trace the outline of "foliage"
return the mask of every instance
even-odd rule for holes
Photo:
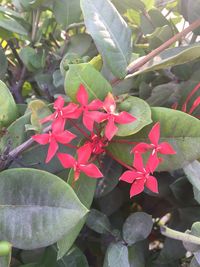
[[[86,267],[90,266],[105,267],[131,267],[200,266],[200,183],[199,178],[200,160],[200,82],[199,78],[200,70],[200,1],[178,0],[72,0],[49,1],[45,0],[2,0],[0,6],[0,199],[0,267],[25,267]]]

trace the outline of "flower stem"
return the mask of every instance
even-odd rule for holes
[[[200,245],[200,238],[196,236],[189,234],[180,232],[169,228],[165,226],[160,226],[161,233],[165,236],[166,236],[173,239],[180,240],[184,242],[187,242],[195,244]]]
[[[122,139],[118,139],[120,140],[111,140],[110,143],[123,143],[133,145],[137,144],[139,142],[134,142]]]
[[[106,154],[114,160],[116,161],[126,168],[132,171],[133,169],[133,168],[119,159],[115,158],[109,151],[105,149]]]
[[[68,119],[69,122],[82,134],[83,134],[84,137],[90,140],[90,136],[82,129],[74,122],[72,121],[74,120]]]

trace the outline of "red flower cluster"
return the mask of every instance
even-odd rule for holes
[[[144,190],[144,186],[145,186],[154,193],[158,193],[158,186],[156,178],[152,175],[162,160],[161,158],[158,158],[158,153],[163,154],[176,154],[175,150],[171,146],[169,143],[165,142],[159,143],[160,135],[160,125],[158,121],[153,127],[150,132],[148,136],[150,140],[151,144],[144,143],[140,143],[135,146],[131,151],[134,155],[133,168],[130,167],[130,170],[124,172],[119,179],[128,183],[132,184],[130,191],[130,198],[140,193]],[[142,154],[148,151],[149,149],[151,152],[146,164],[144,167],[143,161]]]
[[[85,173],[88,177],[99,178],[103,176],[99,169],[94,163],[102,153],[107,152],[106,147],[116,134],[118,130],[117,124],[125,124],[133,122],[137,119],[125,111],[118,113],[115,100],[110,92],[103,101],[96,99],[89,102],[88,92],[81,84],[76,94],[76,99],[78,104],[70,103],[65,107],[63,97],[58,97],[54,104],[54,113],[47,117],[41,120],[41,123],[52,121],[50,133],[38,134],[31,137],[41,145],[49,144],[46,162],[49,162],[56,154],[64,168],[72,168],[74,171],[74,181],[78,180],[81,172]],[[132,184],[130,192],[131,197],[140,193],[144,190],[144,186],[156,193],[158,192],[158,187],[156,178],[152,175],[162,159],[158,157],[158,153],[163,154],[175,154],[174,149],[166,142],[159,143],[160,135],[160,124],[156,122],[149,134],[150,143],[138,143],[131,151],[134,155],[133,168],[118,160],[121,164],[129,169],[121,175],[120,180],[127,182]],[[65,125],[69,122],[77,129],[78,129],[86,140],[80,148],[69,143],[78,136],[65,129]],[[77,154],[77,158],[65,153],[57,153],[59,149],[59,143],[76,149]],[[144,167],[142,154],[148,151],[151,151],[150,155]],[[82,117],[82,122],[86,129],[79,127],[76,120]]]
[[[49,145],[46,161],[47,164],[56,154],[64,168],[74,168],[74,178],[76,181],[79,177],[81,172],[83,172],[88,176],[95,178],[99,178],[103,176],[97,166],[92,162],[96,160],[98,155],[104,152],[108,143],[117,132],[118,129],[116,123],[123,124],[134,122],[137,119],[127,112],[122,112],[118,113],[116,109],[116,104],[113,96],[110,92],[103,102],[97,98],[89,103],[88,98],[88,93],[84,86],[80,84],[76,97],[78,104],[70,103],[66,106],[64,106],[64,100],[61,96],[56,100],[53,107],[55,111],[49,116],[41,120],[41,123],[52,121],[50,133],[37,134],[32,137],[35,141],[42,145],[50,144]],[[65,129],[65,126],[68,121],[81,132],[86,139],[85,143],[79,148],[75,147],[77,151],[77,159],[70,155],[69,154],[57,153],[59,149],[59,143],[63,144],[67,146],[74,147],[70,142],[77,136]],[[82,116],[83,124],[90,134],[82,128],[81,129],[73,119],[78,119]],[[93,131],[96,125],[96,133]]]

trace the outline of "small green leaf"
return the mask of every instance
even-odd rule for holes
[[[103,58],[106,62],[112,72],[116,77],[123,78],[126,76],[126,70],[131,58],[131,31],[125,22],[111,2],[107,0],[81,0],[81,6],[83,13],[85,24],[88,31],[91,35],[94,40],[99,51]]]
[[[56,176],[47,172],[34,169],[10,169],[0,173],[0,201],[1,205],[0,212],[0,223],[1,229],[0,238],[8,241],[12,243],[14,247],[25,249],[33,249],[50,245],[54,243],[64,235],[70,232],[73,227],[78,224],[88,211],[80,202],[70,186]]]
[[[107,96],[108,92],[112,92],[112,88],[110,84],[105,79],[91,64],[87,63],[83,63],[81,64],[74,64],[69,66],[69,70],[66,75],[65,80],[65,88],[66,94],[70,96],[70,97],[74,102],[78,101],[76,99],[76,95],[79,88],[80,84],[84,85],[88,92],[89,98],[90,101],[94,99],[98,98],[102,100]]]
[[[121,124],[117,125],[118,129],[117,136],[126,136],[137,133],[139,131],[145,126],[151,123],[152,122],[151,117],[151,110],[148,104],[143,100],[139,98],[131,96],[128,96],[122,101],[118,107],[121,111],[125,110],[136,118],[136,121],[126,124]]]
[[[112,232],[111,231],[111,225],[107,216],[99,211],[94,209],[91,209],[87,218],[86,225],[91,229],[98,233],[103,234]]]
[[[9,255],[11,252],[11,244],[9,242],[5,241],[0,241],[0,257]]]
[[[7,70],[8,64],[7,59],[1,47],[0,49],[0,67],[1,65],[0,72],[0,79],[4,79],[5,74]]]
[[[103,267],[130,267],[129,261],[128,258],[128,250],[127,246],[124,245],[120,242],[116,243],[111,243],[108,248],[105,257]]]
[[[24,64],[27,68],[29,71],[34,72],[44,67],[44,61],[43,54],[39,54],[31,47],[28,46],[21,49],[19,55]]]
[[[151,232],[153,225],[152,216],[148,215],[147,213],[141,212],[137,212],[135,213],[130,215],[126,220],[123,226],[123,236],[124,240],[129,244],[127,245],[131,245],[139,241],[143,240],[147,238]]]
[[[5,127],[7,126],[13,122],[18,116],[18,111],[17,106],[12,96],[12,95],[6,85],[1,81],[0,82],[0,130],[4,125]]]

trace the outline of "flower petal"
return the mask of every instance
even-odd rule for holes
[[[84,111],[83,114],[83,123],[86,128],[91,132],[93,131],[94,121],[95,120],[91,117],[93,116],[90,116],[90,112],[86,111]]]
[[[119,180],[124,181],[128,183],[133,183],[134,181],[138,176],[137,172],[133,170],[134,171],[126,171],[120,176]]]
[[[67,106],[62,109],[62,113],[63,113],[62,117],[65,118],[77,118],[80,116],[77,113],[78,109],[79,109],[77,104],[71,103],[70,102]],[[81,113],[80,110],[79,112]]]
[[[154,153],[150,155],[147,162],[146,167],[147,172],[152,173],[155,171],[158,166],[160,162],[159,158],[157,157],[157,153]]]
[[[105,134],[106,138],[110,141],[114,136],[117,132],[118,130],[117,126],[114,124],[114,119],[111,115],[108,120],[108,122],[105,128]]]
[[[137,170],[141,172],[145,172],[144,171],[143,159],[140,153],[135,153],[134,156],[133,167]]]
[[[151,145],[150,145],[146,143],[142,142],[138,144],[131,150],[131,153],[144,153],[148,150],[151,149]]]
[[[55,111],[57,109],[62,109],[64,105],[65,101],[63,97],[59,96],[58,97],[55,101],[54,103],[54,107]]]
[[[116,109],[116,105],[113,95],[110,93],[109,92],[103,103],[103,107],[105,110],[106,111],[109,113],[114,113]]]
[[[163,142],[159,144],[159,148],[158,152],[162,154],[176,154],[176,152],[170,144],[166,142]]]
[[[54,114],[52,114],[42,119],[40,119],[40,123],[42,124],[47,122],[50,121],[54,120]]]
[[[124,112],[121,112],[117,115],[115,115],[115,122],[116,122],[120,124],[125,124],[133,122],[137,119],[136,118],[127,112],[123,111]]]
[[[58,142],[62,144],[66,144],[72,141],[72,140],[77,136],[72,133],[66,130],[65,131],[58,134],[54,134],[55,137],[57,142]]]
[[[106,120],[107,120],[110,115],[108,114],[97,111],[91,111],[90,113],[90,117],[95,121],[98,123],[100,123]]]
[[[58,149],[58,145],[55,139],[53,138],[52,137],[48,150],[47,157],[45,162],[47,163],[53,158],[56,153]]]
[[[158,121],[152,128],[148,136],[152,144],[155,144],[153,145],[157,146],[160,138],[160,124]]]
[[[52,123],[52,130],[55,134],[55,132],[60,133],[58,132],[64,131],[66,119],[63,118],[63,117],[59,117],[55,119]]]
[[[101,100],[97,99],[93,100],[88,106],[88,109],[91,110],[97,110],[102,108],[103,106],[103,102]]]
[[[99,178],[103,177],[103,175],[96,165],[91,163],[92,164],[84,165],[79,165],[79,169],[83,172],[88,176],[90,177]]]
[[[157,179],[153,176],[149,176],[147,180],[146,181],[145,186],[150,190],[155,193],[158,193],[158,186]]]
[[[88,93],[84,86],[84,85],[81,84],[79,87],[76,97],[78,102],[82,105],[84,106],[88,104]]]
[[[77,150],[78,158],[78,162],[79,164],[83,164],[87,163],[90,157],[92,152],[91,149],[91,145],[88,143],[86,143]]]
[[[59,159],[60,162],[64,168],[69,168],[73,167],[76,161],[74,158],[75,157],[73,157],[69,154],[62,153],[58,153],[57,155]]]
[[[142,179],[138,179],[140,180],[135,180],[135,181],[132,185],[130,191],[130,197],[132,197],[141,193],[144,189],[144,180]]]
[[[38,143],[42,145],[48,144],[49,142],[49,134],[38,134],[33,136],[32,135],[32,139],[33,139]]]

